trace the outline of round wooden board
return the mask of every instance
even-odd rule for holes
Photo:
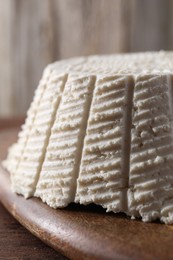
[[[92,205],[88,207],[73,204],[65,209],[55,210],[42,203],[39,199],[33,198],[26,200],[21,196],[16,195],[11,191],[9,174],[1,167],[0,170],[0,201],[6,208],[21,224],[47,244],[71,259],[148,259],[173,259],[172,240],[173,242],[173,226],[170,226],[158,223],[144,223],[139,220],[131,220],[122,214],[107,214],[102,208]],[[7,148],[16,138],[18,129],[4,131],[0,133],[0,160],[5,159]]]

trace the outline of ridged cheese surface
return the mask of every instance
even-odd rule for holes
[[[41,165],[44,158],[52,124],[54,121],[54,116],[60,101],[63,90],[66,80],[67,75],[54,75],[52,73],[47,83],[47,86],[42,96],[42,100],[41,101],[36,109],[35,116],[31,130],[28,138],[24,148],[24,151],[22,155],[18,166],[16,172],[13,176],[12,180],[13,184],[13,188],[17,193],[22,194],[26,197],[32,196],[35,191],[35,186],[37,182],[39,176],[40,170]]]
[[[171,95],[168,88],[171,87],[171,75],[147,75],[145,76],[139,76],[136,81],[134,93],[134,111],[131,135],[132,135],[131,144],[130,172],[129,175],[130,184],[129,195],[129,210],[131,214],[143,216],[142,217],[144,221],[153,220],[159,218],[164,221],[168,222],[173,220],[173,203],[171,201],[173,197],[173,148],[171,123],[172,117],[172,113],[169,99]],[[167,212],[165,208],[168,203],[169,209]],[[169,200],[170,202],[172,205],[169,205]]]
[[[41,199],[53,207],[63,207],[74,201],[74,198],[76,186],[76,181],[82,150],[89,110],[95,81],[95,77],[89,76],[75,80],[69,79],[66,85],[61,103],[56,115],[55,121],[51,133],[47,150],[46,158],[45,158],[36,190],[36,196],[43,198]]]
[[[123,211],[125,205],[123,205],[123,190],[127,181],[123,182],[126,176],[123,170],[124,157],[128,156],[128,152],[125,154],[123,143],[123,138],[126,138],[125,123],[125,118],[127,111],[132,100],[127,100],[128,92],[132,92],[131,81],[131,77],[117,76],[107,76],[98,79],[95,89],[93,102],[91,106],[87,129],[84,143],[83,154],[80,167],[77,189],[76,202],[83,204],[95,203],[101,205],[109,211],[113,211],[118,212]]]
[[[37,90],[16,144],[12,145],[4,165],[11,174],[12,186],[14,191],[27,197],[34,196],[40,197],[42,201],[55,208],[64,207],[73,202],[84,204],[94,203],[103,206],[107,211],[124,212],[133,218],[141,217],[143,221],[152,221],[158,219],[167,224],[173,223],[173,52],[162,52],[156,52],[80,57],[61,61],[51,64],[46,68]]]
[[[49,68],[44,70],[43,76],[40,82],[38,87],[35,92],[34,98],[27,113],[27,116],[24,124],[22,127],[22,131],[19,133],[18,138],[18,142],[11,147],[10,147],[7,160],[3,162],[4,166],[12,173],[13,171],[15,175],[15,173],[20,161],[22,156],[29,136],[32,129],[33,123],[35,119],[37,109],[41,100],[46,87],[46,83],[48,79],[50,72]],[[13,178],[11,178],[12,180],[13,182]]]

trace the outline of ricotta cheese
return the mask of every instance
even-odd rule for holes
[[[59,61],[48,66],[44,72],[30,108],[24,125],[21,130],[17,143],[10,148],[8,156],[3,166],[11,173],[12,187],[15,192],[28,198],[32,196],[40,197],[42,201],[55,208],[64,207],[73,202],[84,204],[94,203],[103,206],[107,211],[124,212],[133,218],[140,217],[146,222],[158,219],[167,224],[173,223],[173,61],[173,52],[165,52],[161,51],[133,54],[82,57]]]

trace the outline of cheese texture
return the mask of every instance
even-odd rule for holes
[[[9,153],[4,165],[11,174],[12,187],[15,192],[28,198],[32,196],[40,197],[42,201],[55,208],[64,207],[73,202],[84,204],[94,203],[103,207],[108,211],[119,212],[124,212],[133,218],[140,217],[146,222],[158,219],[167,224],[173,223],[173,52],[148,52],[146,53],[80,57],[53,63],[46,68],[37,90],[16,144],[9,149]]]

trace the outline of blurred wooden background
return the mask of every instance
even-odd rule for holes
[[[12,116],[25,114],[30,103],[35,89],[41,76],[43,68],[49,63],[59,59],[82,55],[139,51],[164,49],[169,50],[173,49],[173,0],[0,0],[0,116]]]

